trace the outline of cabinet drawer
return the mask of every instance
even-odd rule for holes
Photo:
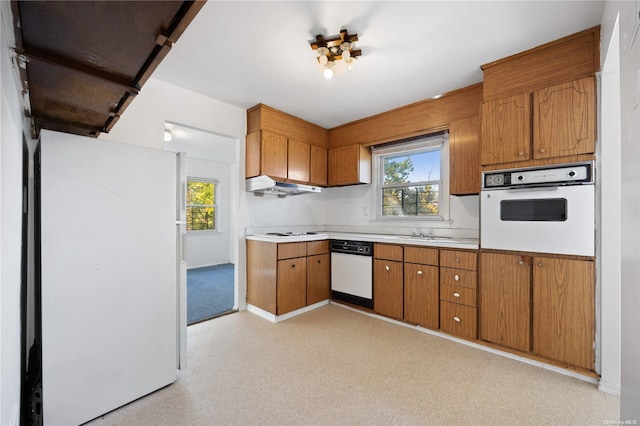
[[[443,331],[468,339],[476,339],[477,333],[477,308],[444,301],[440,301],[440,326]]]
[[[476,266],[477,252],[471,252],[448,250],[440,250],[440,266],[451,268],[458,268],[468,270],[476,270]]]
[[[389,260],[403,262],[403,246],[399,245],[388,244],[384,244],[374,243],[374,257],[380,259],[385,259]]]
[[[320,254],[329,253],[329,240],[323,240],[321,241],[314,241],[306,243],[306,255],[309,256]]]
[[[472,271],[461,269],[446,268],[442,267],[440,270],[440,283],[446,285],[465,287],[473,289],[477,289],[477,275],[476,271]]]
[[[412,263],[430,265],[438,265],[438,249],[434,248],[414,247],[410,247],[406,246],[404,249],[404,261],[407,263]]]
[[[441,284],[440,289],[440,299],[444,301],[461,304],[473,307],[477,307],[477,294],[475,289],[458,286],[447,285],[445,284]]]
[[[299,242],[295,243],[278,243],[278,251],[277,258],[278,260],[287,259],[306,256],[306,242]]]

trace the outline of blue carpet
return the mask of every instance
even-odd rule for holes
[[[223,264],[209,267],[189,269],[187,273],[187,323],[190,324],[204,320],[232,310],[234,302],[234,264]]]

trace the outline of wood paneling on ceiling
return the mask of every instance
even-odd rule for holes
[[[21,64],[24,89],[28,91],[33,135],[36,138],[42,128],[95,137],[110,130],[144,84],[204,4],[204,0],[194,1],[23,1],[13,2],[16,53]]]

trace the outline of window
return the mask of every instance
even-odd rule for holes
[[[216,204],[217,182],[213,180],[189,177],[187,184],[187,231],[208,231],[216,229]]]
[[[445,144],[447,137],[441,135],[410,142],[390,145],[374,149],[373,154],[376,167],[376,176],[375,183],[377,218],[382,219],[392,219],[415,220],[444,219],[448,214],[448,183],[445,178],[448,174]]]

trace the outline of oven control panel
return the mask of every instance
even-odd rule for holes
[[[537,168],[515,169],[483,172],[483,189],[497,189],[514,187],[561,185],[593,183],[593,163],[588,163],[571,164],[558,166],[550,166]]]

